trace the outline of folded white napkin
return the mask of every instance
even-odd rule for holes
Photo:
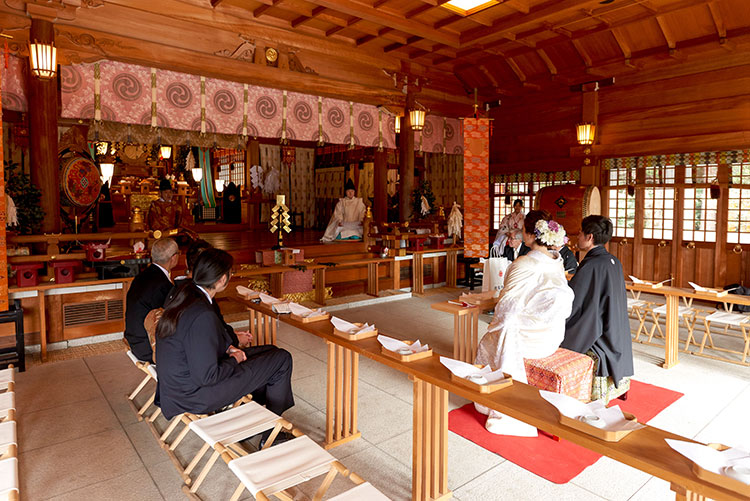
[[[401,353],[403,349],[412,353],[417,353],[429,350],[428,344],[422,345],[418,339],[410,345],[402,341],[383,335],[378,335],[377,339],[381,344],[384,347],[388,350],[398,353]]]
[[[259,297],[259,292],[246,287],[241,285],[237,285],[236,287],[237,293],[246,298],[255,298]]]
[[[668,445],[673,449],[689,459],[702,468],[711,472],[733,478],[750,486],[750,453],[736,448],[730,448],[724,451],[719,451],[705,445],[679,440],[669,439],[665,439]]]
[[[260,298],[262,303],[264,304],[271,305],[279,303],[283,302],[282,301],[272,296],[262,293],[260,293]]]
[[[585,404],[574,398],[563,394],[540,390],[539,392],[542,397],[557,408],[559,412],[569,418],[578,420],[596,427],[609,431],[621,431],[642,429],[644,425],[626,419],[619,406],[615,406],[607,408],[602,401],[598,400]]]
[[[491,367],[488,365],[480,369],[473,365],[468,363],[446,357],[440,357],[440,362],[454,374],[458,377],[470,380],[478,384],[483,384],[499,382],[506,378],[502,370],[492,371]]]
[[[367,332],[371,331],[375,329],[375,325],[370,325],[366,323],[362,326],[358,326],[354,324],[334,316],[331,317],[331,322],[334,326],[337,329],[348,334],[358,334]]]
[[[689,281],[688,283],[695,291],[700,292],[704,292],[710,290],[697,284]]]
[[[312,317],[320,315],[325,314],[324,310],[318,309],[313,310],[299,304],[292,302],[289,304],[289,308],[292,314],[305,318]]]

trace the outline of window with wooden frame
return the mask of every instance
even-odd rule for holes
[[[673,239],[675,190],[673,186],[675,181],[675,165],[652,165],[644,169],[646,187],[644,191],[643,234],[644,239],[668,240]]]
[[[727,243],[736,244],[750,244],[750,163],[736,163],[731,165],[731,183],[728,194]]]
[[[492,230],[498,230],[502,219],[513,211],[513,204],[516,199],[520,199],[524,204],[524,214],[533,209],[535,196],[538,191],[544,187],[565,184],[571,184],[577,181],[574,179],[553,178],[544,180],[526,181],[498,182],[491,183]]]
[[[683,240],[687,242],[695,241],[702,242],[715,242],[717,237],[716,233],[717,221],[717,211],[718,205],[717,200],[710,197],[710,183],[717,178],[718,170],[718,165],[713,164],[685,165],[685,181],[683,211]]]
[[[501,222],[504,217],[512,212],[513,208],[513,204],[516,199],[522,200],[524,204],[524,213],[528,212],[533,206],[533,196],[529,192],[529,182],[521,181],[523,182],[493,183],[492,196],[492,230],[498,230]]]
[[[240,187],[245,184],[245,151],[234,149],[216,149],[214,152],[214,164],[216,165],[217,173],[216,179],[224,180],[226,186],[231,182]]]
[[[608,185],[607,191],[608,197],[607,215],[613,223],[613,236],[633,238],[635,234],[635,197],[628,195],[627,185],[635,185],[636,173],[635,166],[616,165],[610,168],[607,175]]]

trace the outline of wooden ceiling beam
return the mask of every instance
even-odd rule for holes
[[[718,4],[715,0],[708,3],[709,9],[719,37],[720,41],[726,40],[726,26]]]
[[[429,4],[423,3],[423,4],[407,12],[404,16],[407,19],[411,19],[423,13],[431,10],[435,8],[435,6]]]
[[[676,42],[675,38],[671,30],[662,16],[657,15],[655,18],[663,36],[667,44],[670,56],[677,56]]]
[[[506,0],[502,5],[508,6],[521,13],[525,14],[529,14],[530,10],[530,7],[527,0]]]
[[[537,49],[536,52],[546,65],[549,72],[552,77],[557,75],[558,71],[556,67],[553,62],[548,55],[543,49]]]
[[[405,43],[394,43],[387,46],[382,50],[386,53],[391,52],[400,48],[405,47],[412,44],[422,40],[424,38],[416,36],[412,36],[407,39]],[[425,53],[430,52],[425,50]]]
[[[567,12],[575,11],[588,4],[594,3],[590,0],[555,0],[546,2],[535,8],[531,8],[528,14],[519,13],[504,17],[496,21],[490,27],[473,29],[461,34],[461,45],[474,45],[488,42],[503,36],[508,32],[516,32],[525,27],[534,24],[543,22],[551,17],[558,16]]]
[[[371,41],[376,39],[377,37],[373,35],[366,35],[364,36],[359,38],[355,40],[355,45],[360,46]]]
[[[417,49],[409,53],[408,58],[411,60],[421,57],[425,55],[430,54],[430,50],[421,49]]]
[[[271,0],[271,3],[265,3],[252,11],[253,17],[258,18],[265,14],[267,10],[281,3],[282,0]]]
[[[214,8],[221,3],[222,0],[210,0],[211,7]]]
[[[314,4],[332,9],[340,12],[402,31],[433,41],[443,43],[448,46],[459,47],[460,43],[458,35],[437,30],[430,26],[381,10],[355,0],[310,0]]]
[[[522,84],[528,79],[517,63],[511,58],[503,59]]]
[[[634,67],[631,62],[632,50],[629,44],[621,32],[617,29],[612,29],[611,32],[616,42],[623,54],[626,66]]]
[[[592,61],[590,56],[583,46],[580,40],[575,39],[571,41],[573,46],[583,62],[587,69],[593,66]]]
[[[314,8],[309,16],[303,15],[300,16],[291,21],[291,27],[294,28],[316,17],[328,9],[319,6]]]

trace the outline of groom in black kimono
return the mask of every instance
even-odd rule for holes
[[[596,376],[611,377],[616,386],[625,377],[630,377],[634,373],[630,326],[627,314],[627,299],[622,266],[618,259],[609,253],[604,246],[612,237],[613,227],[609,218],[593,214],[583,219],[581,231],[578,236],[578,248],[586,253],[575,274],[568,283],[575,293],[571,316],[567,319],[565,336],[561,347],[584,354],[591,349],[598,358],[599,363]]]

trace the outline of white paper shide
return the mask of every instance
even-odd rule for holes
[[[336,329],[347,334],[353,335],[365,333],[374,330],[376,326],[365,323],[365,324],[361,326],[356,325],[340,318],[333,316],[331,318],[331,322]]]
[[[409,355],[414,353],[418,353],[429,350],[429,345],[426,344],[422,345],[418,339],[413,344],[408,344],[402,341],[383,335],[378,335],[377,339],[384,348],[390,351],[403,355]]]

